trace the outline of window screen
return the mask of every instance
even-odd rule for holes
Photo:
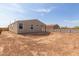
[[[33,25],[31,25],[30,29],[33,29]]]
[[[23,24],[21,22],[19,25],[19,29],[23,29]]]

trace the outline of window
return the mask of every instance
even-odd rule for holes
[[[32,25],[31,28],[32,29],[33,29]]]
[[[23,24],[21,22],[19,25],[19,29],[23,29]]]
[[[30,29],[33,29],[33,25],[31,25]]]
[[[35,25],[38,26],[40,25]]]

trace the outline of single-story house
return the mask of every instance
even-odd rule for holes
[[[60,26],[57,24],[53,24],[55,25],[46,25],[46,29],[47,31],[51,31],[55,29],[60,29]]]
[[[46,32],[46,24],[45,24],[37,19],[33,19],[31,20],[19,20],[12,23],[8,26],[9,30],[10,31],[16,33],[27,33],[40,32]]]

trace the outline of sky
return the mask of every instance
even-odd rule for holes
[[[17,20],[23,20],[34,19],[38,19],[46,24],[59,24],[61,26],[73,27],[74,26],[79,26],[79,4],[77,3],[3,3],[5,4],[1,3],[0,4],[0,27],[5,27],[9,25],[11,23]]]

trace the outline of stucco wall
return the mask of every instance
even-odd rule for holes
[[[18,21],[13,23],[9,25],[9,31],[17,33],[22,33],[35,32],[42,32],[43,31],[44,32],[45,31],[45,27],[46,25],[39,21],[35,20],[30,20],[32,21],[28,20],[30,21],[26,20],[24,21]],[[19,29],[19,24],[22,23],[23,25],[23,29]],[[33,25],[33,29],[34,30],[30,29],[32,24]]]
[[[45,31],[44,28],[45,30],[45,25],[37,21],[19,21],[18,24],[18,32],[21,33],[34,32],[42,32],[42,27],[44,32]],[[19,23],[22,23],[23,25],[23,29],[21,31],[19,28]],[[31,28],[31,25],[33,25],[33,30],[29,29]]]
[[[18,33],[17,28],[17,23],[16,22],[11,24],[7,27],[9,27],[9,31],[16,33]]]

